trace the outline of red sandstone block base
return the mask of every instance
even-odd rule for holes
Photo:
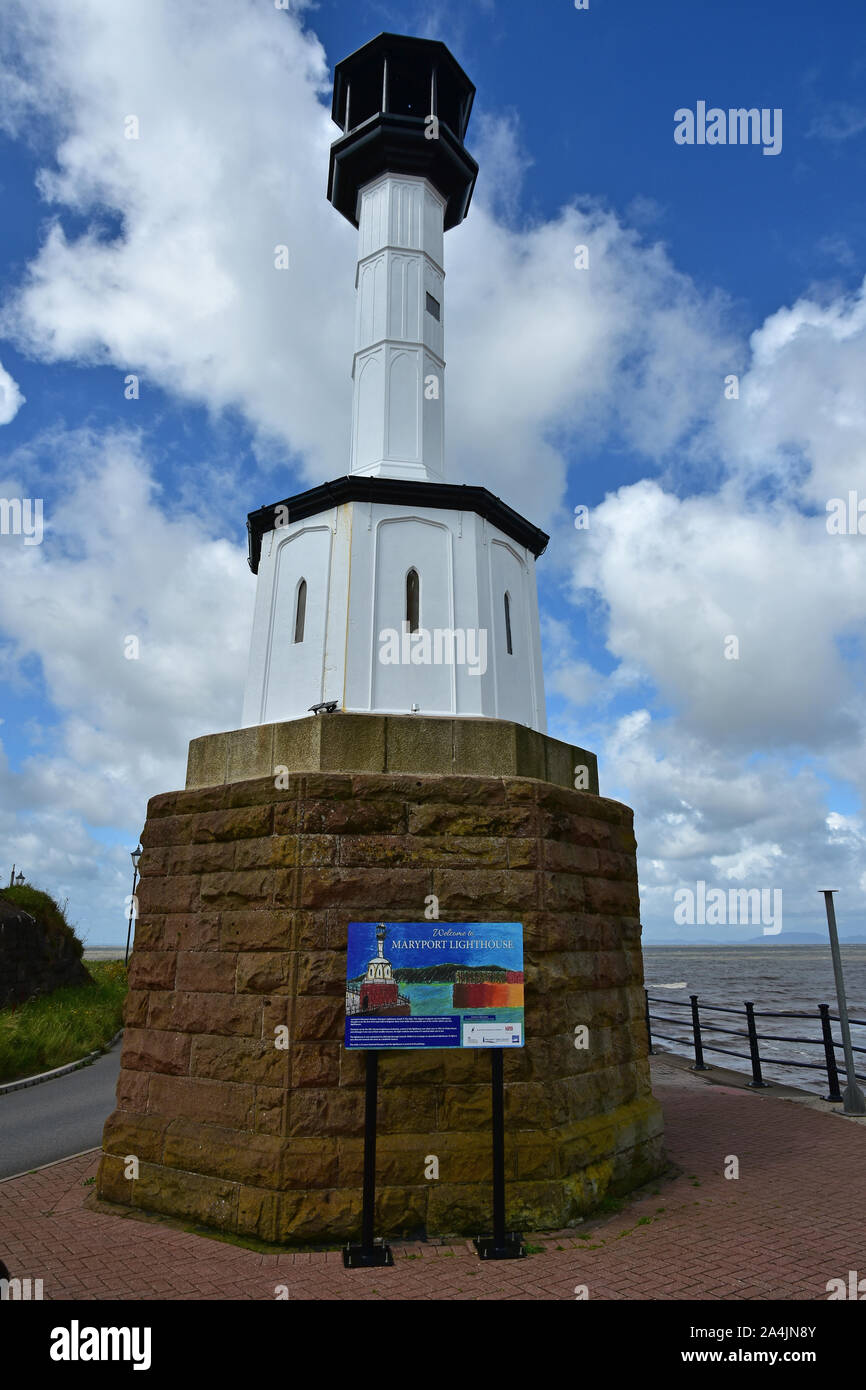
[[[525,935],[526,1047],[505,1060],[508,1225],[525,1230],[566,1227],[609,1194],[626,1192],[663,1168],[660,1108],[651,1095],[645,1030],[635,845],[631,810],[617,802],[530,778],[372,773],[292,775],[285,790],[267,778],[157,796],[149,803],[117,1108],[106,1123],[97,1190],[103,1199],[273,1241],[343,1241],[360,1227],[364,1058],[343,1048],[346,931],[349,920],[420,921],[433,894],[442,920],[522,921]],[[471,1234],[490,1223],[490,1058],[476,1051],[387,1053],[380,1062],[377,1223],[381,1234]],[[580,1025],[589,1028],[587,1048],[574,1046]]]

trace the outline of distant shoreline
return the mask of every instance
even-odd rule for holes
[[[761,937],[740,941],[725,941],[701,939],[693,941],[676,941],[666,940],[656,941],[643,937],[642,942],[643,949],[663,949],[684,950],[713,947],[726,949],[735,948],[745,948],[770,947],[790,949],[825,947],[829,948],[829,938],[804,934],[795,940],[791,934],[787,939],[776,937]],[[866,946],[866,936],[840,937],[840,946]]]

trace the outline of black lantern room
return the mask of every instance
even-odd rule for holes
[[[331,147],[328,192],[330,203],[357,227],[358,190],[384,171],[426,177],[446,200],[444,230],[459,224],[466,215],[479,168],[463,144],[476,88],[445,46],[439,41],[382,33],[338,64],[335,70],[332,117],[345,133]]]

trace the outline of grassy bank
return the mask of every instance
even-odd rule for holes
[[[77,987],[65,987],[16,1007],[0,1010],[0,1083],[39,1073],[79,1059],[95,1049],[106,1045],[122,1026],[122,1009],[127,990],[127,973],[122,961],[92,962],[86,964],[94,984]]]

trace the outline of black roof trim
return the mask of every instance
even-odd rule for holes
[[[288,508],[288,522],[292,523],[350,501],[363,501],[475,512],[539,558],[547,546],[550,537],[483,487],[415,480],[348,475],[251,512],[247,521],[249,548],[248,562],[254,574],[258,572],[263,536],[275,528],[274,515],[277,507]]]
[[[424,139],[425,118],[381,112],[336,140],[330,149],[327,197],[330,202],[357,229],[359,189],[385,172],[426,177],[445,199],[444,230],[449,230],[466,218],[478,172],[478,164],[445,123],[441,124],[439,138],[431,140]]]

